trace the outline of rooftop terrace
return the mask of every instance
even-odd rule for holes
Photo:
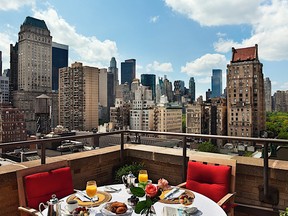
[[[166,178],[173,186],[186,180],[187,160],[192,160],[194,155],[201,155],[211,158],[216,162],[225,159],[236,160],[236,202],[238,205],[235,209],[235,216],[262,215],[279,215],[279,210],[285,209],[288,205],[288,161],[284,161],[268,159],[268,143],[272,142],[280,144],[287,144],[288,140],[275,140],[252,138],[231,137],[202,135],[196,134],[187,134],[165,133],[142,131],[120,131],[108,133],[76,136],[68,137],[78,139],[88,137],[94,139],[94,145],[99,147],[99,137],[114,134],[118,134],[121,141],[118,146],[112,146],[89,151],[70,154],[52,157],[46,157],[46,153],[45,146],[51,142],[57,140],[61,141],[68,138],[55,138],[21,142],[6,144],[8,143],[0,144],[0,148],[4,147],[8,145],[12,147],[36,145],[41,146],[41,160],[37,160],[26,162],[7,165],[0,167],[0,189],[1,187],[0,201],[1,215],[19,215],[17,208],[19,204],[16,172],[27,167],[31,167],[46,163],[50,163],[55,161],[68,160],[72,171],[74,187],[78,189],[84,189],[87,179],[95,179],[99,185],[104,185],[113,183],[114,175],[115,170],[123,164],[131,162],[143,162],[149,173],[149,177],[155,182],[160,178]],[[244,140],[256,142],[265,145],[264,152],[265,158],[253,158],[220,154],[204,153],[186,149],[186,137],[207,138],[213,138],[231,140]],[[184,148],[176,149],[165,147],[150,146],[139,144],[124,144],[124,135],[131,132],[136,133],[143,133],[153,135],[162,135],[177,136],[181,138]],[[274,188],[279,193],[274,193]]]

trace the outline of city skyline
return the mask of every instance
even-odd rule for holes
[[[218,68],[223,70],[223,89],[226,85],[226,65],[230,62],[232,47],[251,47],[257,43],[259,48],[259,57],[264,66],[263,71],[265,77],[269,77],[272,83],[272,94],[277,90],[288,90],[288,77],[285,73],[288,63],[288,44],[286,39],[288,35],[286,19],[288,15],[288,2],[283,0],[263,1],[249,1],[249,4],[245,4],[241,1],[225,1],[209,2],[210,9],[196,1],[174,1],[170,0],[160,1],[121,1],[109,0],[104,2],[96,1],[90,1],[86,4],[81,4],[76,1],[70,1],[69,5],[55,0],[44,1],[24,0],[26,1],[0,2],[0,24],[1,28],[0,33],[1,39],[0,44],[3,60],[3,70],[9,68],[9,53],[10,43],[15,44],[18,37],[19,28],[26,16],[30,16],[45,20],[54,42],[65,44],[69,46],[69,65],[75,61],[79,61],[86,65],[100,68],[104,67],[108,68],[111,57],[115,56],[119,70],[120,63],[128,59],[135,58],[137,63],[136,77],[140,79],[140,74],[154,73],[157,78],[166,75],[170,81],[183,80],[188,89],[190,77],[194,77],[196,85],[196,97],[203,95],[211,85],[212,69]],[[237,11],[232,9],[237,7]]]

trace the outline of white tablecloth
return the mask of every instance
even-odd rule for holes
[[[193,203],[192,206],[197,207],[199,211],[197,215],[206,216],[226,216],[226,214],[221,207],[216,204],[218,203],[216,203],[207,197],[198,193],[194,192],[193,193],[195,194],[195,198]],[[110,185],[114,188],[121,188],[121,191],[111,193],[112,197],[111,201],[110,202],[114,201],[118,201],[127,203],[127,199],[132,196],[126,190],[123,184],[119,184],[115,185]],[[163,207],[166,206],[172,206],[176,208],[182,206],[178,204],[166,204],[158,202],[154,204],[154,207],[156,211],[157,216],[162,216],[163,214]],[[92,209],[95,210],[95,213],[89,215],[92,216],[99,216],[103,215],[100,212],[101,204],[100,207],[96,207]],[[100,191],[105,191],[104,186],[102,187],[98,187],[99,192]],[[66,203],[66,199],[68,198],[63,198],[64,202],[62,202],[62,206],[63,208]],[[43,215],[47,215],[47,210],[43,210]],[[132,216],[140,216],[134,212],[133,212]]]

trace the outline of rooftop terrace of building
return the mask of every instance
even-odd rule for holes
[[[115,170],[123,164],[131,162],[143,162],[149,173],[149,177],[155,182],[160,178],[165,178],[169,180],[170,184],[175,185],[185,181],[187,167],[185,165],[188,159],[192,160],[194,155],[203,155],[212,159],[220,163],[222,159],[232,159],[236,160],[236,202],[238,205],[235,209],[235,216],[262,215],[279,215],[278,210],[284,210],[288,205],[288,162],[284,161],[268,159],[268,171],[264,169],[266,161],[262,158],[253,158],[237,156],[218,154],[206,153],[183,149],[176,149],[164,147],[150,146],[139,144],[124,144],[124,134],[132,131],[122,131],[118,132],[88,135],[88,137],[94,137],[95,145],[99,142],[99,136],[104,136],[112,134],[119,134],[121,141],[118,146],[112,146],[89,151],[52,157],[45,157],[45,145],[55,139],[62,139],[60,138],[45,139],[28,142],[22,142],[7,144],[0,144],[0,148],[7,145],[17,146],[21,145],[25,146],[36,143],[42,147],[42,159],[26,162],[7,165],[0,167],[0,189],[1,187],[0,201],[1,215],[19,215],[17,208],[19,204],[17,180],[16,175],[17,171],[29,167],[37,166],[41,164],[64,160],[68,160],[72,171],[74,187],[78,189],[84,189],[87,179],[95,179],[100,186],[113,183],[114,175]],[[259,188],[263,187],[268,182],[268,190],[271,186],[279,190],[279,200],[277,204],[263,202]],[[208,135],[177,134],[183,138],[183,145],[186,146],[186,136],[212,138]],[[246,139],[265,144],[272,140],[251,138]],[[156,135],[158,132],[137,131],[133,131],[139,133],[150,133]],[[237,140],[237,138],[213,136],[215,138],[232,139]],[[167,135],[178,135],[174,133],[160,133]],[[83,138],[83,136],[73,136],[74,139],[79,138]],[[274,142],[282,143],[278,140],[273,140]],[[285,139],[283,143],[288,143]],[[267,179],[264,178],[267,174]]]

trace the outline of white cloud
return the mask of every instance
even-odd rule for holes
[[[35,0],[1,0],[0,3],[0,10],[6,11],[11,10],[18,10],[20,7],[28,5],[29,6],[34,6],[35,4]]]
[[[65,21],[65,19],[58,15],[56,10],[52,8],[48,8],[47,10],[43,11],[34,11],[34,17],[45,20],[46,23],[53,37],[53,41],[69,45],[69,49],[70,55],[72,50],[72,53],[76,54],[77,58],[72,61],[78,61],[83,62],[84,65],[103,67],[108,65],[112,56],[118,57],[116,42],[109,40],[99,41],[95,36],[87,37],[78,33],[75,28],[75,27]]]
[[[217,31],[217,35],[216,33],[217,37],[220,37],[221,38],[226,36],[226,33],[218,32]]]
[[[147,65],[146,67],[146,71],[149,72],[153,71],[156,72],[173,72],[173,68],[171,63],[170,62],[166,63],[159,63],[158,61],[154,61],[153,63]]]
[[[211,82],[211,77],[209,76],[206,77],[197,79],[197,83],[206,84],[210,84]]]
[[[280,0],[272,0],[270,4],[264,4],[258,7],[258,16],[255,20],[251,22],[252,29],[252,33],[250,38],[246,38],[239,42],[236,42],[230,39],[226,39],[220,38],[214,45],[215,50],[218,52],[226,52],[232,48],[230,47],[242,47],[253,46],[258,43],[259,47],[259,58],[270,61],[277,60],[288,60],[288,40],[287,42],[288,34],[288,1]]]
[[[159,18],[159,16],[152,16],[154,17],[150,17],[150,21],[151,23],[155,23],[158,22]]]
[[[3,70],[9,68],[10,68],[9,61],[10,63],[10,44],[14,44],[14,43],[10,34],[8,33],[1,33],[0,31],[0,39],[1,37],[0,44],[0,49],[2,52],[2,61],[3,63],[2,68]]]
[[[242,1],[220,0],[205,0],[207,1],[199,0],[165,0],[166,4],[174,11],[184,15],[193,20],[197,22],[203,26],[212,26],[238,24],[249,23],[253,20],[256,15],[257,10],[262,0],[246,0]]]
[[[181,72],[186,73],[190,76],[211,76],[212,70],[213,69],[219,68],[220,69],[226,68],[227,61],[224,55],[218,54],[205,54],[205,55],[193,61],[189,62],[186,63],[186,65],[181,67]]]
[[[222,33],[217,35],[219,39],[214,45],[215,51],[224,53],[230,51],[232,47],[249,47],[258,44],[259,46],[259,58],[270,61],[277,60],[288,60],[288,9],[288,0],[248,0],[242,1],[220,0],[215,1],[211,0],[204,1],[200,0],[165,0],[166,4],[174,11],[178,12],[197,22],[203,26],[219,26],[224,25],[247,24],[252,27],[251,36],[240,41],[236,41],[227,37]]]

